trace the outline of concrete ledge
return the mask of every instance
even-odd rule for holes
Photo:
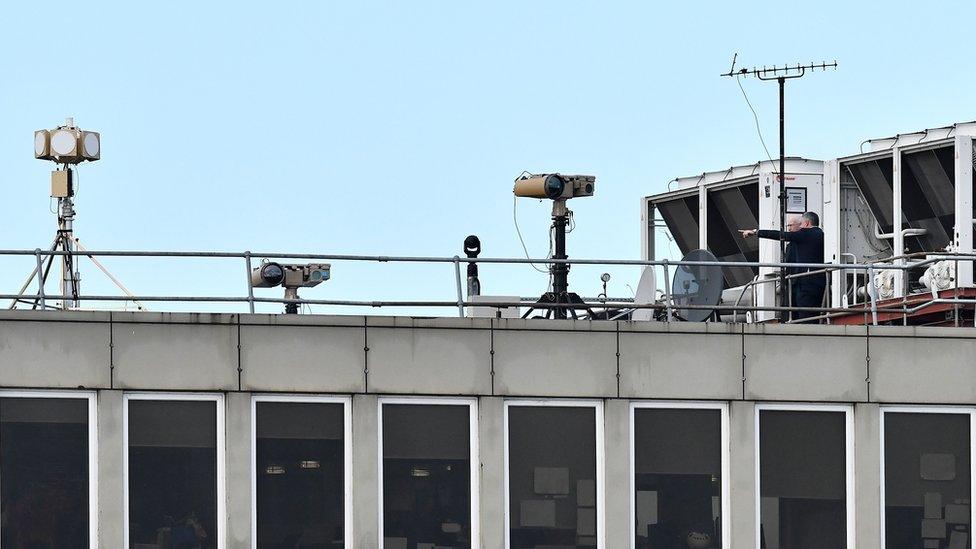
[[[671,324],[675,331],[665,325],[635,327],[623,322],[619,338],[620,358],[620,397],[636,398],[729,399],[739,399],[742,395],[742,363],[741,352],[742,338],[737,325],[717,325],[713,328],[705,324]]]
[[[583,332],[557,330],[544,332],[504,330],[494,332],[494,350],[495,394],[510,396],[613,397],[617,395],[617,378],[616,333],[611,331]]]
[[[867,342],[864,328],[840,326],[745,326],[744,331],[744,344],[745,398],[757,400],[783,400],[845,402],[868,401],[867,368]]]
[[[115,322],[112,327],[114,348],[115,388],[127,389],[166,390],[192,390],[229,391],[238,389],[238,327],[233,324],[169,324],[123,323]]]
[[[252,391],[271,391],[345,393],[362,392],[366,391],[365,362],[366,331],[361,325],[357,327],[330,327],[307,325],[274,324],[241,326],[241,379],[242,389]]]
[[[370,327],[367,333],[369,351],[368,356],[368,390],[372,393],[433,394],[451,394],[484,395],[491,394],[491,334],[489,330],[420,328],[405,329]]]
[[[871,400],[878,402],[976,404],[976,339],[957,337],[943,337],[877,336],[872,328],[870,342]],[[910,327],[906,330],[917,330]]]
[[[94,322],[75,323],[60,321],[0,321],[0,385],[10,387],[67,388],[110,388],[111,382],[110,329],[105,316],[106,323]],[[39,315],[28,315],[33,319]]]

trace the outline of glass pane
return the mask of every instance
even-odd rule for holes
[[[760,502],[762,547],[769,549],[841,549],[846,547],[846,418],[843,412],[803,412],[765,410],[760,412]]]
[[[257,541],[259,547],[313,548],[342,546],[344,539],[344,437],[343,404],[332,403],[257,402],[256,408]]]
[[[721,412],[717,410],[671,409],[636,409],[635,414],[634,436],[635,480],[635,546],[639,548],[654,547],[687,548],[689,542],[696,543],[695,547],[721,548],[721,458]]]
[[[4,547],[34,547],[89,548],[89,480],[88,401],[84,399],[38,398],[1,398],[0,406],[0,543]]]
[[[527,549],[543,546],[570,547],[596,547],[596,424],[594,407],[539,407],[513,406],[508,408],[509,428],[510,548]]]
[[[129,504],[129,546],[207,549],[216,547],[217,516],[216,401],[167,401],[129,400],[128,407]]]
[[[471,546],[470,427],[470,407],[465,405],[422,405],[384,404],[382,412],[383,446],[383,532],[386,549],[424,549],[436,547],[466,548]]]
[[[970,419],[968,414],[884,413],[885,532],[886,546],[890,548],[930,547],[936,549],[967,549],[971,547],[971,509]]]

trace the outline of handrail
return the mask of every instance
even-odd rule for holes
[[[461,264],[479,263],[490,264],[549,264],[635,266],[662,268],[664,272],[663,300],[657,303],[637,304],[630,298],[584,298],[572,307],[617,313],[622,309],[658,309],[669,322],[674,317],[674,311],[691,309],[744,311],[813,312],[828,316],[862,310],[842,307],[760,306],[754,302],[745,304],[741,301],[748,289],[777,279],[756,277],[744,286],[732,306],[724,305],[713,306],[693,305],[677,301],[670,287],[670,274],[674,268],[707,266],[765,268],[776,269],[787,267],[806,270],[786,276],[790,281],[809,276],[821,276],[838,271],[861,271],[867,273],[872,321],[877,324],[878,313],[912,314],[933,304],[948,303],[958,306],[975,306],[976,300],[956,294],[952,299],[934,297],[920,302],[881,305],[872,282],[874,273],[881,270],[908,271],[941,261],[976,261],[976,253],[942,252],[917,252],[868,263],[788,263],[772,262],[591,259],[473,258],[464,257],[360,255],[338,254],[189,251],[0,249],[0,256],[34,256],[39,274],[46,261],[57,256],[86,257],[93,261],[99,257],[241,259],[246,272],[246,296],[135,295],[130,293],[124,296],[100,295],[54,295],[46,291],[39,275],[35,294],[0,294],[0,300],[11,300],[12,307],[18,303],[33,302],[36,308],[49,309],[52,301],[103,302],[124,302],[247,303],[249,312],[255,313],[255,304],[287,304],[366,307],[454,307],[463,318],[466,307],[484,307],[495,308],[531,306],[538,309],[567,308],[566,304],[538,302],[538,298],[520,297],[510,302],[486,302],[464,299],[460,268]],[[276,260],[298,260],[403,263],[450,263],[454,269],[456,295],[454,300],[334,300],[262,297],[255,296],[250,280],[253,259],[257,257]],[[895,260],[920,258],[921,260],[901,263],[890,263]]]

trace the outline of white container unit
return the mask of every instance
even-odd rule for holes
[[[694,249],[708,249],[720,260],[732,262],[778,262],[780,258],[779,242],[772,240],[742,239],[737,230],[749,228],[779,229],[780,221],[778,162],[763,161],[758,163],[674,180],[669,186],[668,192],[642,198],[642,257],[646,260],[659,259],[654,246],[655,229],[663,221],[683,255]],[[786,159],[787,216],[798,215],[806,211],[813,211],[823,216],[823,165],[821,161],[792,157]],[[772,268],[729,267],[722,270],[726,289],[740,288],[751,283],[759,277],[774,279],[779,270]],[[775,305],[775,282],[754,285],[755,291],[744,294],[755,297],[746,301],[762,307]],[[760,321],[776,317],[775,312],[758,312],[751,320]]]
[[[830,262],[859,263],[889,260],[898,265],[912,264],[926,259],[926,255],[950,249],[960,253],[971,253],[973,249],[973,137],[976,133],[976,123],[965,123],[886,138],[866,141],[868,152],[825,162],[825,259]],[[909,271],[907,276],[896,270],[877,272],[873,282],[880,298],[892,298],[953,288],[973,288],[972,263],[951,261],[931,268],[927,265]],[[838,306],[845,306],[866,300],[867,275],[841,270],[832,275],[832,302]]]

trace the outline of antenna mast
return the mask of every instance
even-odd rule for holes
[[[786,204],[785,143],[785,84],[787,80],[800,78],[811,72],[818,70],[825,71],[829,68],[836,69],[838,65],[836,61],[829,63],[824,62],[816,63],[788,65],[758,68],[759,67],[735,69],[737,54],[735,52],[729,72],[719,75],[723,77],[745,77],[752,76],[762,81],[777,81],[779,89],[779,143],[780,147],[778,176],[779,182],[779,194],[780,240],[780,262],[785,260],[785,241],[782,236],[786,226]],[[780,305],[786,305],[787,288],[785,267],[780,267]]]

